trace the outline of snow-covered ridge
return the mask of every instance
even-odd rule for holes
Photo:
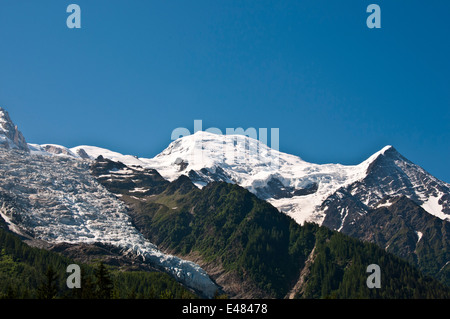
[[[192,135],[183,137],[173,142],[164,150],[153,158],[139,158],[135,156],[125,155],[105,149],[91,146],[82,146],[66,149],[66,153],[77,154],[82,150],[93,160],[100,155],[114,161],[119,161],[127,165],[139,166],[156,169],[165,179],[172,181],[183,174],[191,177],[196,184],[200,187],[213,180],[222,180],[227,182],[236,183],[267,200],[282,211],[293,217],[297,222],[312,221],[320,224],[324,216],[317,209],[324,200],[339,188],[352,183],[365,177],[367,169],[374,159],[385,152],[390,146],[384,148],[359,165],[349,166],[337,164],[325,164],[321,165],[306,162],[299,157],[274,150],[254,139],[240,135],[221,135],[200,131]],[[270,197],[274,183],[280,193],[287,193],[288,189],[294,196],[286,196]],[[295,197],[295,190],[300,191],[311,187],[316,187],[316,191]],[[198,179],[192,177],[194,171]]]
[[[368,176],[371,165],[381,159],[394,156],[389,165],[394,165],[396,171],[404,171],[404,177],[413,182],[409,194],[417,199],[426,211],[442,219],[450,219],[449,213],[444,213],[448,207],[442,204],[444,196],[450,196],[445,190],[450,190],[450,185],[438,180],[427,173],[421,168],[405,159],[389,144],[358,165],[324,164],[317,164],[306,162],[299,157],[274,150],[259,141],[243,135],[221,135],[200,131],[192,135],[183,137],[174,141],[164,150],[153,158],[142,158],[130,155],[125,155],[102,148],[91,146],[80,146],[68,149],[60,146],[65,151],[57,151],[58,156],[71,156],[87,158],[93,160],[100,155],[114,161],[119,161],[128,166],[137,166],[156,169],[166,180],[173,181],[181,175],[188,175],[197,186],[201,187],[214,180],[236,183],[269,202],[283,212],[294,218],[300,225],[307,221],[322,224],[326,212],[320,207],[324,201],[338,190],[362,181]],[[362,194],[360,189],[359,194],[366,205],[373,206],[385,195],[395,196],[398,189],[386,187],[382,189],[374,185],[375,189]],[[424,178],[440,186],[430,197],[430,191],[423,182]],[[51,156],[53,151],[46,146],[47,154]]]

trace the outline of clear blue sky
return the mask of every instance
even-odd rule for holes
[[[176,1],[170,0],[125,1],[97,0],[0,0],[0,106],[6,108],[29,142],[61,144],[70,147],[82,144],[93,145],[143,157],[152,157],[168,146],[173,128],[184,127],[193,130],[193,119],[202,119],[204,128],[280,128],[280,151],[295,154],[310,162],[357,164],[387,144],[393,145],[405,156],[439,178],[450,183],[449,159],[450,155],[450,1],[438,0],[387,1],[377,0],[297,0],[293,1],[209,0]],[[381,6],[382,29],[372,30],[366,27],[366,8],[372,2]],[[66,8],[72,2],[81,6],[82,29],[68,29]]]

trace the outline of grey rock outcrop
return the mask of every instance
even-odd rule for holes
[[[18,149],[27,152],[29,152],[28,144],[26,143],[25,139],[22,134],[18,129],[18,128],[11,120],[7,111],[0,107],[0,147],[8,149]]]

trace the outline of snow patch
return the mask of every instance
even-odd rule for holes
[[[423,233],[419,231],[415,231],[415,232],[418,237],[417,243],[420,241],[423,236]]]
[[[390,207],[393,203],[389,200],[388,199],[385,203],[381,203],[377,204],[376,208],[385,207]]]
[[[345,225],[345,221],[348,215],[348,209],[346,206],[341,213],[341,218],[342,222],[340,228],[339,227],[338,232],[340,232],[344,226]]]
[[[128,191],[131,192],[145,192],[149,190],[146,188],[141,188],[138,187],[134,188],[135,189]]]
[[[450,221],[450,216],[444,213],[442,205],[439,202],[443,195],[445,195],[441,192],[437,192],[439,193],[436,195],[432,195],[427,198],[421,206],[421,207],[429,213],[443,220],[447,220]]]

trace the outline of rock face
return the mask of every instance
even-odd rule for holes
[[[91,174],[95,176],[100,183],[113,193],[138,197],[148,195],[156,194],[162,192],[169,183],[154,169],[147,169],[135,166],[129,167],[120,162],[114,162],[101,156],[99,156],[91,165]]]
[[[20,131],[19,131],[17,126],[15,126],[11,120],[7,111],[0,107],[0,147],[8,149],[18,149],[27,152],[29,152],[28,144],[26,143],[25,139]]]

